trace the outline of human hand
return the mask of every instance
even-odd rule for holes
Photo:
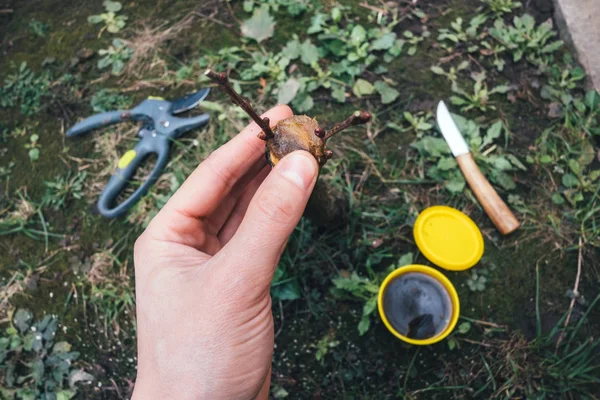
[[[270,285],[275,269],[289,237],[300,219],[316,181],[318,172],[316,160],[307,152],[297,151],[285,157],[271,170],[264,159],[264,142],[257,138],[260,129],[253,123],[202,162],[149,225],[137,241],[134,249],[138,347],[138,370],[133,399],[244,399],[267,398],[274,341],[273,320],[271,310]],[[293,115],[288,106],[278,106],[265,113],[272,125]]]

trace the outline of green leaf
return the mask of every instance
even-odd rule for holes
[[[392,47],[388,50],[388,54],[392,55],[390,56],[396,57],[400,55],[406,42],[405,40],[401,39],[397,39]]]
[[[457,165],[456,161],[454,157],[444,157],[439,159],[437,166],[440,170],[446,171],[455,168]]]
[[[490,172],[493,181],[507,190],[514,190],[516,187],[516,185],[511,175],[510,175],[503,171],[499,170],[492,169]]]
[[[31,370],[32,376],[35,382],[39,385],[43,384],[42,379],[44,376],[44,363],[40,358],[36,358],[33,362],[31,366]]]
[[[510,91],[510,86],[506,85],[500,85],[498,86],[497,86],[489,92],[492,94],[497,93],[508,93],[506,92]]]
[[[94,24],[95,24],[99,23],[103,21],[103,19],[101,15],[93,15],[88,17],[88,22]]]
[[[445,73],[445,72],[441,67],[437,66],[433,66],[430,68],[433,73],[439,75],[444,75]]]
[[[120,29],[118,25],[116,24],[111,24],[107,26],[107,31],[110,33],[116,33],[120,31]]]
[[[37,148],[33,148],[29,150],[28,154],[31,161],[35,161],[39,159],[40,150]]]
[[[372,42],[370,46],[371,51],[372,50],[385,50],[389,49],[393,46],[396,40],[396,34],[392,32],[390,33],[385,34],[378,39]]]
[[[568,161],[568,165],[570,169],[575,175],[580,176],[581,172],[581,167],[577,161],[573,159],[571,159]]]
[[[419,130],[423,131],[427,131],[433,128],[433,125],[429,123],[423,121],[419,121],[416,128]]]
[[[350,35],[350,42],[353,46],[357,47],[361,45],[366,39],[367,37],[367,33],[364,27],[360,25],[356,25],[353,29]]]
[[[368,315],[363,315],[360,322],[359,321],[358,327],[359,335],[361,336],[363,335],[369,330],[370,326],[370,319]]]
[[[346,94],[345,89],[343,86],[339,85],[334,85],[331,92],[331,96],[340,103],[344,103],[346,100]]]
[[[389,72],[389,69],[386,67],[382,65],[377,65],[374,71],[377,74],[383,74]]]
[[[512,170],[512,165],[507,158],[506,158],[502,156],[492,156],[488,157],[487,162],[493,166],[495,168],[502,171],[507,171]]]
[[[455,105],[464,105],[469,103],[465,100],[459,97],[455,96],[451,96],[450,99],[451,103]]]
[[[455,194],[460,193],[464,190],[466,183],[462,175],[454,175],[450,180],[446,181],[445,186],[446,189],[450,192]]]
[[[581,154],[579,158],[578,159],[579,164],[585,167],[593,162],[596,156],[596,152],[593,145],[587,140],[582,141],[581,150]]]
[[[112,1],[106,0],[108,1],[104,1],[103,4],[105,8],[108,12],[111,12],[115,13],[121,10],[122,8],[122,6],[120,2]]]
[[[260,8],[255,9],[251,18],[243,22],[241,26],[241,31],[243,36],[254,40],[259,43],[273,36],[274,32],[275,20],[269,13],[269,6],[266,4],[262,4]]]
[[[71,346],[68,342],[64,341],[62,341],[54,344],[53,348],[53,352],[56,353],[67,353],[71,350]]]
[[[545,154],[540,157],[540,163],[544,164],[548,164],[552,162],[553,160],[551,156],[546,154]]]
[[[585,71],[584,69],[580,67],[577,67],[570,71],[571,77],[571,79],[574,81],[579,81],[585,78]]]
[[[491,126],[488,129],[484,138],[483,145],[484,146],[488,144],[490,144],[496,139],[500,137],[504,124],[503,122],[499,120]]]
[[[398,98],[400,94],[397,90],[390,86],[384,81],[377,81],[374,85],[375,90],[381,95],[381,100],[382,104],[388,104],[392,102]]]
[[[307,65],[311,65],[319,60],[319,54],[318,49],[315,45],[314,46],[308,38],[302,44],[300,47],[300,51],[301,61]]]
[[[567,173],[562,176],[562,183],[565,187],[570,188],[575,188],[579,186],[579,181],[576,176],[570,173]]]
[[[245,0],[243,3],[243,10],[246,12],[252,12],[252,11],[254,7],[254,2],[251,0]]]
[[[331,11],[331,17],[333,21],[334,22],[336,23],[340,21],[342,17],[342,13],[340,8],[338,7],[334,7]]]
[[[295,278],[279,285],[272,286],[271,291],[271,295],[275,298],[282,300],[296,300],[301,298],[299,284]]]
[[[413,254],[409,252],[410,253],[403,254],[399,259],[397,263],[397,268],[403,267],[404,266],[409,265],[413,263]]]
[[[306,33],[311,34],[323,31],[323,26],[328,22],[329,16],[320,12],[318,12],[312,17],[311,21],[311,25],[308,29]]]
[[[457,344],[456,340],[454,338],[450,337],[447,342],[449,350],[451,350],[452,351],[455,347],[456,349]]]
[[[358,79],[355,83],[353,87],[353,93],[359,98],[365,95],[371,95],[374,91],[375,89],[373,85],[367,81],[363,79]]]
[[[363,308],[363,316],[367,316],[371,314],[375,311],[377,304],[377,296],[373,296],[366,302]]]
[[[314,104],[313,98],[309,95],[307,94],[302,95],[304,96],[298,96],[294,99],[293,103],[298,112],[304,112],[308,111],[313,108]]]
[[[511,154],[507,154],[506,157],[508,158],[512,165],[524,171],[528,170],[527,169],[526,167],[518,158]]]
[[[600,94],[596,91],[589,91],[586,95],[585,99],[585,103],[588,108],[592,111],[594,111],[598,109],[600,104]]]
[[[289,78],[284,84],[279,87],[277,103],[281,104],[289,104],[296,96],[301,85],[299,81],[294,78]]]
[[[297,38],[296,37],[295,39],[288,41],[285,47],[282,49],[281,54],[285,57],[291,60],[293,60],[299,57],[301,53],[301,45]]]
[[[277,386],[272,389],[272,394],[275,399],[283,399],[287,397],[288,397],[289,393],[281,386]]]
[[[77,393],[76,391],[72,390],[61,390],[57,392],[56,393],[56,400],[69,400],[73,398]]]
[[[471,324],[468,322],[462,322],[458,327],[458,332],[461,334],[465,334],[469,332],[471,328]]]
[[[541,52],[546,54],[549,53],[555,52],[557,50],[562,47],[563,43],[562,41],[556,41],[547,45],[542,48]]]
[[[430,136],[426,136],[420,140],[419,140],[411,145],[412,147],[417,149],[422,154],[430,155],[433,157],[438,157],[444,154],[450,154],[450,150],[447,144],[444,139],[434,137]]]
[[[111,75],[119,75],[124,69],[125,65],[123,61],[121,60],[115,60],[112,63]]]
[[[109,66],[112,62],[112,61],[109,56],[107,56],[98,60],[97,67],[100,69],[104,69]]]
[[[565,203],[564,197],[559,193],[554,193],[551,198],[553,203],[557,205],[561,205]]]

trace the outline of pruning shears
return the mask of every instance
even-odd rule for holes
[[[195,93],[170,101],[165,100],[159,97],[149,97],[137,106],[130,110],[120,110],[101,113],[87,118],[73,126],[66,133],[66,137],[74,137],[95,129],[126,121],[143,122],[137,134],[141,138],[132,150],[125,152],[118,162],[117,169],[106,185],[98,201],[98,209],[101,215],[108,218],[118,217],[123,214],[139,200],[159,177],[167,163],[171,141],[178,138],[184,133],[207,124],[210,116],[205,114],[188,118],[181,118],[173,116],[193,108],[205,98],[211,90],[207,87]],[[147,178],[132,195],[119,204],[115,204],[118,195],[126,186],[134,174],[137,167],[152,153],[156,153],[158,157],[155,166]]]

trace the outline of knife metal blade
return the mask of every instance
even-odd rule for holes
[[[472,154],[470,154],[469,148],[443,101],[438,104],[437,113],[437,123],[456,160],[457,164],[474,194],[494,224],[502,234],[506,235],[511,233],[519,227],[520,223],[480,170]]]
[[[437,110],[437,122],[441,132],[449,146],[454,157],[466,154],[470,152],[469,148],[451,115],[444,102],[440,100]]]

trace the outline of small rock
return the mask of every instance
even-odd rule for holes
[[[76,55],[79,60],[79,62],[84,62],[92,58],[95,54],[95,53],[92,49],[86,48],[81,48],[76,54]]]
[[[551,118],[558,118],[563,116],[564,114],[562,105],[558,102],[553,102],[549,104],[548,109],[548,116]]]

